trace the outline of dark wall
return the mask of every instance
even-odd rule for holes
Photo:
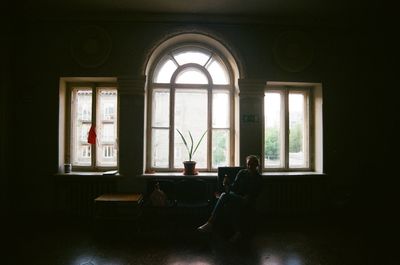
[[[10,92],[12,83],[11,76],[11,39],[12,25],[10,17],[7,16],[5,11],[1,11],[1,27],[2,34],[0,34],[0,111],[0,181],[1,185],[0,192],[0,213],[4,214],[8,212],[9,170],[9,143],[8,138],[10,130],[9,126],[10,126],[9,114],[10,108]]]
[[[50,198],[54,198],[54,174],[58,169],[58,109],[59,77],[94,77],[98,76],[142,78],[147,57],[155,46],[164,39],[174,34],[193,31],[205,33],[221,41],[240,59],[243,65],[243,78],[260,79],[267,81],[290,81],[321,82],[323,86],[324,102],[324,171],[329,179],[330,190],[333,198],[340,199],[350,194],[360,210],[365,208],[369,194],[364,194],[374,186],[364,181],[373,179],[376,169],[371,161],[371,156],[379,154],[381,147],[379,143],[371,142],[371,137],[381,129],[370,125],[377,122],[378,114],[371,108],[371,104],[385,105],[381,102],[376,102],[372,82],[375,72],[374,58],[376,54],[371,51],[371,35],[377,30],[369,25],[364,27],[359,24],[290,24],[254,22],[238,23],[229,22],[207,23],[163,22],[150,21],[86,20],[82,21],[72,20],[26,21],[22,20],[14,24],[13,37],[12,77],[13,89],[10,94],[6,94],[7,104],[5,108],[2,101],[2,111],[7,113],[11,124],[7,133],[8,145],[5,152],[10,156],[11,180],[10,190],[17,191],[20,196],[10,204],[16,212],[51,212],[55,204]],[[106,61],[98,67],[84,67],[78,64],[71,55],[70,45],[78,29],[88,25],[99,26],[108,32],[112,41],[111,53]],[[289,72],[282,69],[275,61],[272,52],[276,38],[283,32],[289,30],[298,30],[304,32],[309,38],[314,50],[313,61],[307,68],[299,72]],[[135,175],[142,172],[141,162],[137,162],[132,170],[125,172],[127,186],[120,185],[121,189],[135,189]],[[143,132],[141,122],[130,140],[141,144]],[[142,161],[143,151],[121,159]],[[132,113],[132,123],[143,120],[143,112]],[[138,108],[130,106],[126,109],[133,112]],[[9,68],[2,73],[9,73]]]

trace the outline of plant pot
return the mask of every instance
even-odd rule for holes
[[[197,171],[195,169],[196,162],[194,161],[185,161],[183,162],[184,166],[184,170],[183,174],[186,175],[197,175]]]

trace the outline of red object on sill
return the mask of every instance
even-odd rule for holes
[[[96,138],[97,136],[95,131],[95,127],[92,126],[94,125],[92,125],[88,133],[88,143],[93,144],[97,143],[96,142]]]

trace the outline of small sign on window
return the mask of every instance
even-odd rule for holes
[[[258,123],[259,121],[259,115],[253,114],[243,114],[242,119],[243,122],[246,123]]]

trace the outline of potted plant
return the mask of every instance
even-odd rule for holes
[[[197,173],[195,170],[196,161],[192,161],[192,159],[198,148],[203,139],[206,134],[207,130],[205,131],[195,146],[194,143],[193,137],[190,131],[188,131],[190,139],[190,147],[188,143],[188,142],[181,132],[177,129],[176,129],[179,134],[181,137],[187,151],[189,160],[185,161],[183,161],[184,167],[184,175],[196,175]]]

